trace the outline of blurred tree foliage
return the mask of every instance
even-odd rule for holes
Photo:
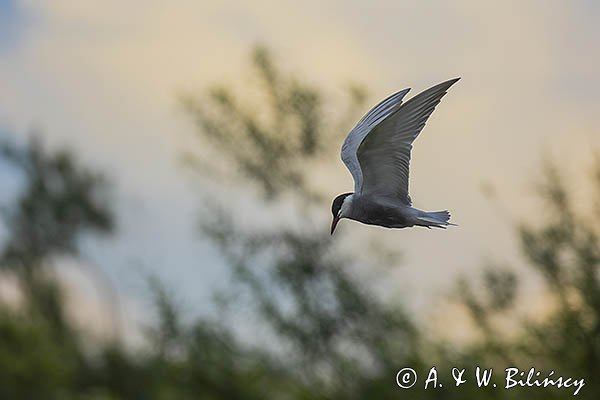
[[[520,276],[494,263],[483,270],[482,283],[464,279],[459,282],[456,298],[471,318],[474,340],[447,344],[417,324],[400,304],[383,300],[370,291],[368,283],[353,273],[356,258],[342,255],[323,227],[315,228],[310,211],[328,208],[318,187],[310,187],[304,166],[321,162],[331,143],[343,136],[341,120],[354,121],[366,95],[359,87],[351,88],[347,107],[337,122],[329,118],[322,92],[281,71],[264,48],[257,48],[253,54],[252,62],[258,97],[266,101],[244,102],[230,86],[220,86],[201,96],[185,95],[181,102],[197,124],[201,151],[192,153],[202,173],[218,185],[225,177],[261,189],[246,195],[252,206],[269,212],[294,197],[294,212],[303,218],[285,228],[236,223],[236,204],[216,197],[202,206],[202,231],[220,249],[234,277],[218,317],[183,319],[170,294],[156,279],[149,280],[158,320],[146,329],[146,343],[132,350],[117,342],[95,340],[73,323],[65,309],[63,290],[51,268],[55,255],[78,256],[78,241],[87,234],[111,234],[115,223],[105,178],[81,165],[69,151],[51,152],[34,140],[25,146],[5,145],[2,156],[21,171],[25,182],[19,197],[3,213],[8,236],[0,248],[2,280],[17,283],[21,300],[0,302],[0,399],[361,399],[370,398],[453,399],[476,398],[518,399],[570,398],[573,391],[554,388],[480,389],[472,382],[473,367],[495,368],[495,375],[512,366],[586,378],[586,385],[577,397],[596,400],[599,396],[600,289],[598,279],[600,248],[597,225],[600,211],[578,214],[565,182],[554,167],[548,166],[539,193],[546,205],[533,225],[523,224],[517,228],[526,263],[542,280],[548,307],[540,317],[522,313],[530,295],[518,291]],[[259,340],[249,342],[224,320],[229,311],[252,314],[248,327]],[[406,392],[397,387],[395,380],[397,370],[408,365],[419,372],[419,384]],[[427,370],[435,364],[444,387],[422,390]],[[450,374],[452,367],[466,368],[471,381],[456,389]],[[600,205],[600,161],[592,185]],[[219,169],[218,163],[224,160],[235,169]]]
[[[591,189],[595,211],[585,211],[591,204],[576,203],[569,193],[569,188],[556,165],[548,161],[544,166],[544,174],[537,188],[544,205],[536,219],[539,226],[522,223],[517,228],[524,257],[528,264],[542,279],[545,290],[544,297],[546,308],[543,315],[518,318],[517,299],[526,304],[533,300],[526,294],[516,298],[517,277],[507,270],[496,267],[485,274],[486,296],[476,297],[465,282],[461,282],[461,296],[478,328],[485,334],[478,345],[470,349],[482,359],[495,360],[497,365],[515,365],[529,370],[528,364],[544,371],[554,370],[567,376],[584,377],[586,384],[577,397],[593,399],[600,397],[600,346],[600,242],[598,224],[600,217],[598,206],[600,202],[600,157],[592,169]],[[524,390],[528,398],[553,398],[560,399],[568,396],[563,390]],[[507,337],[499,334],[502,324],[512,324],[517,335]],[[498,319],[498,315],[504,315],[504,319]]]
[[[224,158],[237,165],[225,178],[245,183],[245,187],[256,185],[262,189],[253,199],[250,191],[244,192],[250,206],[269,210],[277,201],[290,202],[290,196],[296,199],[294,212],[300,217],[287,228],[260,227],[257,223],[247,230],[235,223],[236,203],[211,201],[205,204],[202,219],[203,233],[219,247],[231,267],[236,284],[232,289],[238,299],[238,305],[259,318],[258,325],[276,351],[266,351],[282,369],[289,372],[295,381],[302,383],[310,398],[375,398],[394,395],[396,388],[388,383],[396,374],[388,375],[398,364],[414,360],[418,344],[415,327],[400,305],[385,304],[366,289],[366,285],[351,273],[353,261],[337,250],[326,229],[306,217],[311,208],[328,209],[328,193],[309,183],[309,168],[333,147],[337,150],[337,141],[346,133],[338,127],[357,118],[356,112],[365,99],[364,91],[357,86],[349,86],[347,106],[335,114],[341,121],[324,120],[323,94],[277,68],[266,49],[259,47],[253,51],[252,64],[256,86],[267,100],[258,104],[233,95],[234,90],[221,85],[204,95],[183,97],[182,102],[198,126],[201,142],[211,145],[218,157],[205,157],[204,162],[217,162]],[[287,389],[271,391],[269,397],[286,397]]]
[[[337,123],[326,117],[328,111],[324,104],[324,96],[320,90],[283,73],[274,63],[267,49],[258,46],[252,53],[252,72],[251,89],[245,85],[242,91],[246,94],[253,89],[253,97],[249,99],[237,94],[233,86],[215,85],[202,95],[188,94],[181,96],[182,105],[198,126],[202,145],[209,145],[213,155],[235,166],[235,171],[227,175],[227,179],[246,178],[260,187],[268,198],[276,196],[287,190],[299,191],[304,200],[310,200],[306,170],[309,165],[331,149],[331,145],[336,146],[335,140],[346,132],[339,126],[348,127],[366,100],[365,90],[355,83],[348,86],[348,105]],[[194,159],[198,157],[198,152],[189,152],[189,156]],[[199,157],[209,158],[209,153],[205,151]],[[218,167],[213,164],[212,173]]]
[[[6,142],[2,147],[3,158],[21,171],[24,178],[24,188],[15,203],[4,210],[3,216],[8,235],[0,253],[0,265],[4,278],[18,286],[22,299],[18,307],[0,303],[0,399],[65,398],[71,387],[78,387],[86,378],[86,368],[78,371],[78,366],[85,364],[81,338],[65,314],[63,297],[50,269],[52,257],[77,254],[77,241],[88,232],[107,234],[113,229],[113,215],[106,207],[106,182],[102,176],[79,166],[70,152],[60,151],[49,154],[35,137],[24,148]]]

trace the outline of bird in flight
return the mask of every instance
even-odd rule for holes
[[[365,115],[350,132],[342,145],[341,158],[353,177],[354,183],[354,192],[341,194],[334,199],[332,205],[333,219],[330,232],[333,234],[339,221],[345,217],[365,224],[382,226],[389,228],[402,228],[415,226],[444,228],[449,225],[456,225],[449,222],[450,213],[446,211],[426,212],[413,207],[408,191],[409,166],[412,144],[424,127],[427,120],[450,87],[461,78],[455,78],[430,88],[403,103],[404,96],[409,92],[410,87],[393,94],[378,104]]]

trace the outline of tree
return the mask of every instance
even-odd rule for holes
[[[269,355],[306,386],[320,388],[314,397],[363,398],[370,394],[392,393],[396,390],[392,384],[397,364],[414,357],[417,341],[416,332],[412,322],[401,306],[386,304],[366,290],[366,286],[352,272],[352,258],[342,256],[327,232],[308,217],[316,209],[328,209],[323,189],[309,185],[310,165],[323,165],[323,154],[332,159],[330,150],[346,131],[339,129],[340,123],[325,120],[324,94],[297,79],[285,74],[277,67],[266,49],[259,47],[253,51],[253,69],[262,102],[244,103],[234,90],[222,85],[208,91],[207,95],[183,97],[182,103],[198,126],[203,153],[190,155],[194,159],[201,158],[202,172],[210,178],[223,158],[236,167],[220,173],[217,179],[246,183],[245,189],[256,184],[261,190],[253,197],[244,191],[250,206],[274,211],[280,198],[296,206],[290,213],[301,216],[286,228],[260,227],[254,224],[251,229],[239,229],[235,223],[235,204],[211,199],[206,200],[201,225],[206,236],[218,245],[231,268],[236,282],[234,293],[243,293],[240,304],[250,304],[249,311],[258,315],[260,328],[265,329],[281,352],[268,351]],[[356,108],[364,102],[364,92],[355,86],[351,88],[348,109],[353,115],[341,114],[345,122],[356,118]]]
[[[25,147],[5,142],[2,149],[4,159],[18,168],[24,176],[24,188],[14,204],[4,210],[4,220],[9,235],[0,252],[0,267],[4,269],[5,275],[15,277],[21,293],[22,301],[18,307],[0,303],[0,398],[63,398],[69,387],[78,387],[85,370],[89,369],[79,336],[65,314],[62,292],[48,267],[53,256],[64,255],[76,255],[78,239],[87,232],[106,234],[111,232],[113,225],[112,211],[106,206],[106,182],[102,176],[81,166],[68,151],[47,152],[37,139],[33,138]]]
[[[580,202],[575,207],[575,201],[563,176],[554,164],[548,161],[544,167],[543,178],[537,188],[544,205],[536,217],[537,225],[528,222],[520,224],[517,228],[524,257],[529,267],[542,278],[547,309],[544,316],[524,314],[518,305],[527,302],[527,296],[516,292],[518,277],[514,272],[496,267],[489,269],[484,278],[487,297],[476,296],[464,280],[461,286],[461,297],[479,330],[484,334],[481,341],[468,349],[481,360],[487,360],[503,366],[515,365],[526,371],[533,366],[546,373],[555,369],[557,377],[561,374],[585,379],[585,386],[578,394],[579,398],[597,399],[600,394],[600,384],[596,378],[600,373],[600,284],[599,277],[600,255],[600,238],[597,226],[600,215],[597,208],[600,203],[600,161],[595,165],[590,186],[595,194],[594,203],[596,212],[585,211],[585,205]],[[567,396],[565,390],[524,390],[513,391],[513,396],[544,399],[551,398],[561,399]],[[496,334],[508,316],[516,334],[509,337]]]

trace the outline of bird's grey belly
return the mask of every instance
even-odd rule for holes
[[[395,207],[382,205],[375,203],[368,204],[362,204],[350,218],[365,224],[382,226],[388,228],[399,228],[410,227],[414,225],[413,219],[408,211],[409,207]]]

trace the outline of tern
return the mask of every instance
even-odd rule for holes
[[[388,228],[404,228],[413,226],[445,228],[451,224],[449,211],[426,212],[413,207],[408,191],[409,172],[412,144],[425,126],[427,120],[450,87],[461,78],[456,78],[434,86],[415,96],[403,104],[402,100],[411,88],[398,91],[379,103],[360,119],[356,126],[350,131],[342,146],[341,155],[342,160],[352,175],[354,182],[354,192],[341,194],[334,199],[332,205],[333,220],[330,233],[333,234],[339,221],[344,218],[371,225],[376,225]]]

